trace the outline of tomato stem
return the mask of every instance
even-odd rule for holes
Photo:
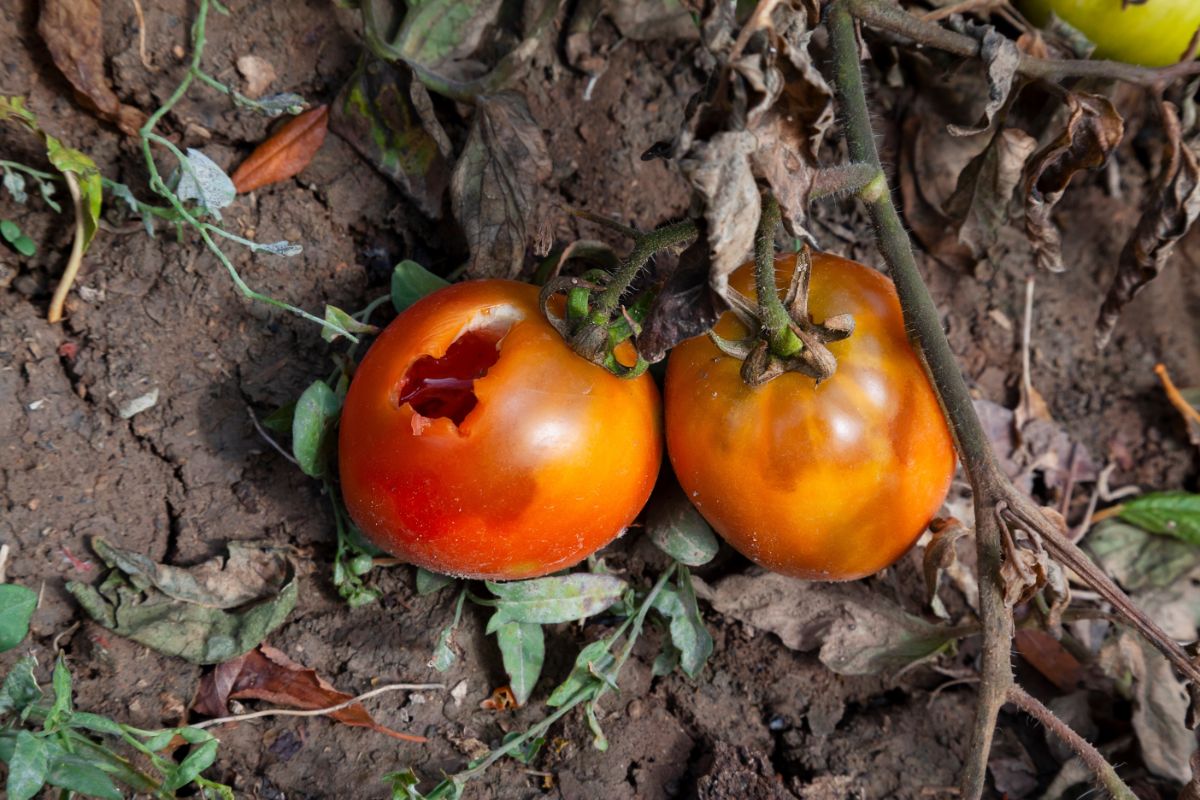
[[[770,192],[764,192],[761,215],[755,241],[755,279],[759,318],[773,354],[785,358],[795,355],[803,348],[802,342],[791,328],[792,319],[779,296],[775,273],[775,233],[781,218],[780,204]]]

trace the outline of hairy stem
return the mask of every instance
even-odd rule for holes
[[[1186,61],[1163,68],[1149,68],[1115,61],[1070,59],[1064,60],[1039,58],[1022,53],[1016,71],[1029,78],[1057,81],[1066,78],[1089,78],[1110,79],[1152,88],[1161,87],[1179,78],[1200,73],[1200,61]],[[916,42],[964,57],[974,57],[979,55],[981,43],[976,38],[949,30],[935,23],[910,14],[888,0],[843,0],[852,15],[873,27],[906,37]]]
[[[639,236],[633,250],[615,274],[603,293],[598,298],[593,310],[593,320],[600,324],[605,324],[611,321],[612,316],[618,307],[621,299],[636,276],[656,253],[669,247],[680,244],[696,235],[696,227],[690,220],[667,225]]]
[[[1043,704],[1020,687],[1014,685],[1009,688],[1007,700],[1037,720],[1073,750],[1095,775],[1106,791],[1116,800],[1137,800],[1136,796],[1118,775],[1113,767],[1095,747],[1072,729]]]
[[[896,286],[908,333],[933,384],[965,468],[975,490],[977,514],[976,543],[980,576],[980,611],[983,630],[982,685],[972,738],[972,748],[962,778],[962,795],[969,800],[982,796],[986,767],[997,714],[1012,680],[1010,653],[1012,618],[1004,600],[1000,575],[1001,551],[1000,531],[992,510],[999,498],[997,490],[1002,480],[989,442],[976,415],[967,387],[944,333],[938,311],[920,275],[910,241],[887,188],[869,116],[859,60],[859,51],[849,1],[831,5],[828,18],[835,61],[836,83],[850,155],[854,162],[870,164],[877,174],[861,193],[876,228],[878,244]]]
[[[790,327],[791,317],[779,297],[775,273],[775,232],[780,222],[781,214],[779,203],[770,192],[764,192],[760,220],[755,239],[755,282],[760,321],[768,336],[771,348],[776,355],[784,357],[793,355],[804,346]]]

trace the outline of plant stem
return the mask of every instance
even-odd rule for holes
[[[892,201],[877,149],[863,86],[858,44],[848,0],[839,0],[830,7],[828,19],[835,61],[836,83],[851,160],[873,166],[877,176],[860,192],[876,227],[877,242],[895,284],[909,335],[933,385],[975,492],[977,528],[976,537],[983,642],[981,692],[972,737],[971,751],[962,776],[962,794],[968,800],[980,797],[985,784],[987,759],[998,713],[1012,680],[1010,653],[1013,620],[1004,600],[1000,571],[1001,557],[1000,530],[994,515],[996,488],[1002,480],[990,444],[974,411],[972,400],[944,333],[938,311],[920,275],[910,241]]]
[[[790,328],[791,318],[779,297],[775,273],[775,232],[781,220],[780,206],[771,192],[764,192],[760,219],[755,239],[755,283],[760,322],[767,333],[772,352],[781,357],[791,356],[798,352],[803,346],[800,340]]]
[[[1009,688],[1007,699],[1012,703],[1040,722],[1050,731],[1070,747],[1097,777],[1107,792],[1116,800],[1138,800],[1133,792],[1118,775],[1113,767],[1096,748],[1062,721],[1048,708],[1020,687],[1014,685]]]
[[[1200,61],[1187,61],[1161,68],[1150,68],[1108,60],[1054,59],[1042,59],[1021,52],[1016,71],[1025,77],[1055,81],[1067,78],[1092,78],[1116,80],[1149,88],[1162,87],[1179,78],[1200,73]],[[981,42],[970,36],[952,31],[937,24],[912,15],[887,0],[844,0],[851,14],[871,26],[903,36],[916,42],[964,57],[977,57],[980,52]]]
[[[666,248],[680,244],[696,235],[696,227],[689,219],[681,222],[667,225],[639,236],[632,251],[615,274],[603,293],[598,298],[592,312],[593,321],[602,325],[608,324],[619,305],[621,299],[636,276],[656,253]]]

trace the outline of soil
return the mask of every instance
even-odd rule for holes
[[[342,603],[329,582],[334,536],[330,507],[320,488],[264,443],[248,418],[290,401],[328,368],[327,346],[311,323],[242,298],[221,266],[193,237],[122,230],[97,236],[61,326],[45,322],[48,299],[70,246],[70,220],[37,204],[19,207],[4,197],[0,209],[42,246],[31,260],[0,248],[0,541],[11,546],[7,578],[42,591],[27,645],[0,658],[2,668],[27,651],[46,666],[61,647],[76,676],[77,706],[147,728],[178,724],[203,670],[117,637],[87,620],[63,586],[67,580],[94,580],[101,570],[87,543],[97,533],[158,560],[187,565],[217,554],[227,540],[265,538],[297,545],[311,555],[297,608],[270,642],[346,691],[363,691],[380,682],[441,680],[465,693],[412,693],[372,702],[380,723],[430,737],[426,745],[405,744],[321,718],[276,718],[220,728],[221,754],[212,775],[254,798],[387,797],[381,775],[410,765],[427,778],[462,768],[474,740],[495,744],[506,730],[541,717],[541,704],[593,627],[563,626],[549,637],[547,671],[529,706],[510,716],[477,707],[505,678],[482,615],[468,610],[455,666],[441,677],[427,666],[436,634],[453,613],[446,596],[418,597],[409,568],[378,571],[383,600],[352,611]],[[898,677],[847,678],[830,673],[816,658],[709,612],[716,651],[700,680],[651,676],[656,633],[638,647],[616,694],[601,703],[610,749],[597,752],[581,716],[568,716],[533,769],[503,761],[468,792],[478,798],[952,798],[975,700],[969,682],[934,692],[947,678],[926,667]],[[1200,385],[1200,230],[1185,239],[1170,267],[1129,308],[1110,347],[1098,354],[1089,331],[1144,189],[1145,169],[1128,164],[1123,198],[1108,195],[1101,176],[1078,180],[1059,211],[1070,269],[1036,276],[1031,377],[1058,424],[1099,463],[1116,462],[1111,484],[1155,489],[1196,488],[1197,460],[1151,369],[1164,360],[1180,385]],[[671,136],[700,77],[687,44],[623,42],[587,94],[589,78],[564,65],[555,37],[548,37],[521,84],[555,163],[551,198],[648,228],[687,211],[687,184],[667,161],[639,159],[649,145]],[[346,143],[334,134],[300,177],[239,199],[225,214],[225,227],[249,237],[303,242],[304,254],[288,260],[227,249],[246,282],[265,293],[313,311],[327,302],[353,309],[384,292],[390,266],[406,256],[448,272],[454,248]],[[235,58],[253,52],[279,73],[273,87],[327,103],[352,71],[359,51],[357,17],[324,0],[280,4],[255,0],[210,20],[206,66],[222,80],[236,81]],[[1028,254],[1014,244],[982,272],[965,275],[926,257],[921,261],[962,365],[979,396],[1012,408],[1016,399]],[[36,2],[21,0],[0,6],[0,94],[22,94],[48,130],[91,154],[103,172],[146,196],[144,165],[134,143],[78,106],[36,34]],[[167,0],[145,5],[149,70],[141,62],[133,4],[106,3],[103,44],[120,100],[148,111],[166,99],[180,77],[194,3]],[[229,168],[267,133],[268,121],[198,87],[164,121],[165,130]],[[866,219],[849,203],[821,207],[815,229],[825,247],[877,264]],[[605,553],[611,566],[643,581],[664,563],[653,548],[629,534]],[[5,130],[2,157],[39,163],[33,144]],[[556,236],[606,237],[604,230],[556,216]],[[155,388],[157,404],[127,420],[118,409]],[[738,557],[723,557],[704,577],[747,568]],[[945,664],[969,665],[974,654],[969,644]],[[893,569],[914,587],[914,560]]]

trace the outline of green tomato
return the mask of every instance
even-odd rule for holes
[[[1021,0],[1020,8],[1035,24],[1044,25],[1051,11],[1087,36],[1096,46],[1095,57],[1154,67],[1175,64],[1186,50],[1192,36],[1200,26],[1200,0],[1146,0],[1140,4],[1135,0]]]

